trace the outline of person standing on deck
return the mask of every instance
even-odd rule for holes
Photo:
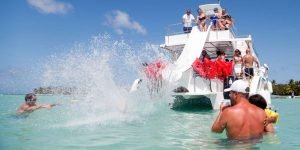
[[[230,95],[231,106],[225,108],[222,103],[220,106],[220,111],[218,116],[214,122],[211,128],[211,132],[222,133],[225,129],[228,138],[232,140],[239,140],[258,139],[262,138],[265,129],[266,121],[267,117],[265,111],[258,107],[249,103],[248,98],[249,89],[248,82],[241,80],[235,80],[230,88],[223,90],[226,92],[230,91]]]
[[[195,17],[191,14],[191,10],[189,9],[185,12],[187,13],[183,15],[182,19],[183,29],[184,33],[190,33],[192,29],[192,22],[196,21],[195,20]]]
[[[233,60],[233,64],[234,74],[236,79],[240,79],[242,76],[241,77],[242,73],[242,58],[241,53],[239,49],[236,49],[234,52]]]
[[[246,54],[247,55],[243,56],[242,62],[242,66],[244,69],[245,76],[246,78],[250,77],[250,80],[254,74],[254,64],[255,62],[258,68],[259,66],[259,64],[257,60],[254,56],[251,55],[249,46],[248,44],[248,48],[246,50]]]

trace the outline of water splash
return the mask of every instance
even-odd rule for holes
[[[114,40],[107,34],[92,37],[88,43],[77,44],[67,53],[51,56],[48,63],[44,66],[44,70],[42,82],[43,86],[66,87],[73,87],[71,102],[77,102],[67,107],[61,118],[66,121],[63,125],[67,126],[94,125],[111,123],[116,121],[120,122],[136,120],[141,120],[142,116],[155,112],[156,105],[164,104],[169,97],[162,94],[154,97],[149,95],[146,86],[140,88],[138,92],[132,93],[128,92],[130,85],[135,78],[139,77],[146,78],[143,73],[141,64],[146,61],[151,61],[158,58],[167,60],[160,50],[158,46],[145,43],[140,45],[128,44],[123,40]]]

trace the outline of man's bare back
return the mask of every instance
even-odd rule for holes
[[[211,129],[213,131],[211,132],[222,133],[225,128],[227,135],[228,139],[240,140],[244,140],[261,138],[263,134],[265,129],[266,113],[260,108],[256,106],[249,103],[248,99],[249,85],[247,81],[241,80],[235,80],[229,89],[225,89],[224,92],[230,91],[230,94],[229,94],[232,106],[228,107],[224,107],[221,103],[220,112],[218,116],[214,122]]]
[[[261,138],[264,132],[264,130],[265,112],[253,105],[248,102],[242,102],[234,106],[226,108],[223,112],[220,121],[225,124],[226,124],[227,134],[228,138],[233,139],[241,140],[248,139]]]

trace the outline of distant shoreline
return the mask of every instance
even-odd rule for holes
[[[292,98],[292,96],[288,95],[271,95],[271,98],[278,98],[289,99],[299,99],[300,97],[300,96],[295,96]]]

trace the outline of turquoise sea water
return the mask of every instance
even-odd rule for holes
[[[132,110],[136,107],[137,111],[127,111],[117,113],[117,111],[110,111],[110,108],[103,109],[99,112],[84,103],[72,100],[68,97],[50,96],[38,96],[38,103],[44,103],[58,101],[63,102],[64,106],[58,106],[48,110],[41,109],[29,114],[21,116],[14,115],[18,106],[24,103],[24,95],[0,95],[0,149],[6,150],[27,149],[33,150],[38,149],[93,149],[196,149],[294,149],[300,149],[300,127],[299,123],[300,105],[300,99],[274,99],[273,104],[280,113],[279,123],[275,125],[276,133],[265,135],[262,141],[247,143],[242,143],[227,141],[225,134],[217,134],[211,133],[210,128],[218,112],[213,110],[197,111],[176,111],[169,109],[168,104],[159,100],[148,102],[135,103],[128,107]]]

